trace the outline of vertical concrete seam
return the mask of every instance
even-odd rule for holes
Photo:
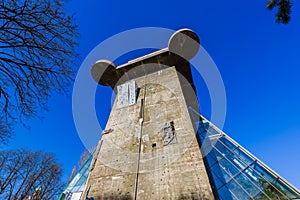
[[[146,76],[145,74],[144,83],[144,94],[142,99],[141,100],[141,116],[139,120],[140,126],[139,142],[138,149],[138,154],[137,165],[135,181],[134,196],[134,200],[138,199],[137,198],[137,194],[138,180],[139,171],[140,161],[141,148],[142,136],[142,130],[144,118],[144,109],[145,105],[146,89]]]

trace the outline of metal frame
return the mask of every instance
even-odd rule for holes
[[[191,107],[190,106],[187,108],[197,115],[200,116],[200,120],[205,123],[208,123],[209,127],[215,130],[218,134],[211,133],[208,129],[211,134],[206,136],[209,140],[216,140],[229,152],[224,155],[220,151],[215,145],[211,145],[212,148],[219,153],[223,157],[219,160],[209,167],[213,167],[217,163],[224,158],[240,172],[234,175],[229,174],[225,169],[225,171],[230,177],[227,182],[216,189],[218,190],[225,186],[231,181],[234,180],[243,190],[250,198],[254,198],[262,193],[260,192],[252,196],[237,182],[234,178],[243,173],[248,180],[253,185],[258,189],[270,199],[260,187],[246,176],[243,172],[248,169],[253,170],[259,177],[263,179],[263,181],[273,186],[273,188],[283,196],[288,199],[287,194],[283,194],[278,188],[274,187],[277,183],[281,185],[279,187],[285,186],[293,193],[300,197],[300,192],[293,185],[289,183],[283,178],[271,169],[265,164],[244,148],[226,134],[212,123]],[[237,157],[245,167],[241,167],[240,166],[241,170],[225,156],[231,154]],[[274,178],[274,183],[269,180],[253,167],[256,162],[269,176]],[[236,147],[233,149],[229,148],[221,139],[223,137]],[[250,159],[252,160],[248,164],[246,160],[242,159],[242,155],[238,154],[239,153],[234,150],[238,150]],[[199,134],[203,133],[199,131]],[[232,195],[233,193],[229,190]],[[214,137],[219,136],[216,138]]]

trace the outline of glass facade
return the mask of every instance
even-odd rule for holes
[[[79,199],[81,194],[84,191],[88,176],[90,171],[89,170],[90,165],[92,161],[93,156],[92,154],[79,170],[67,186],[63,192],[60,198],[60,200],[70,200],[77,199],[77,195]],[[76,199],[75,197],[76,195]]]
[[[216,199],[227,200],[281,200],[300,199],[300,192],[294,187],[259,160],[240,145],[202,116],[192,109],[190,107],[191,116],[197,115],[194,120],[194,123],[197,128],[197,139],[204,157],[206,166],[210,179],[211,185],[213,189]],[[67,200],[80,198],[86,184],[89,173],[89,168],[93,157],[92,154],[80,169],[65,189],[60,198],[62,200]]]
[[[300,192],[259,160],[242,147],[227,135],[216,127],[210,122],[201,116],[197,117],[202,119],[194,123],[198,126],[197,139],[201,147],[202,152],[205,157],[206,166],[208,170],[211,182],[213,182],[212,186],[219,199],[226,200],[247,200],[251,199],[258,200],[277,200],[300,199]]]

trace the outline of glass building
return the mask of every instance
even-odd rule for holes
[[[61,195],[60,194],[59,200],[79,200],[85,188],[87,180],[90,170],[90,165],[92,161],[93,157],[93,155],[92,153],[89,157],[76,174],[72,179],[65,189]]]
[[[222,131],[201,115],[191,108],[189,108],[191,112],[191,116],[196,116],[194,122],[198,130],[196,134],[203,155],[207,170],[214,193],[216,199],[225,200],[283,200],[300,199],[300,192],[294,187],[268,167]],[[87,179],[90,171],[90,165],[92,161],[93,155],[91,155],[67,186],[58,200],[76,200],[80,198],[86,186]]]
[[[214,193],[216,199],[225,200],[283,200],[300,199],[300,192],[294,187],[268,167],[222,131],[201,115],[191,108],[189,108],[191,112],[191,116],[195,116],[194,123],[198,130],[196,134],[198,142],[201,148],[207,170]],[[91,155],[67,186],[58,200],[75,200],[80,199],[85,188],[93,156]]]
[[[204,157],[207,170],[209,174],[211,184],[216,198],[223,200],[277,200],[300,199],[300,192],[294,187],[259,160],[240,145],[194,110],[190,108],[192,114],[197,116],[198,120],[193,122],[198,128],[197,135],[197,139]]]

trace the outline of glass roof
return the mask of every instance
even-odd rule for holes
[[[198,114],[198,119],[195,125],[198,126],[197,139],[201,147],[202,152],[205,157],[205,161],[207,166],[210,179],[213,183],[213,190],[218,197],[223,200],[246,200],[250,199],[259,200],[277,200],[300,199],[300,192],[294,187],[259,160],[236,142],[206,119],[191,108],[190,108],[194,114]]]
[[[93,153],[92,155],[90,155],[86,162],[83,165],[76,174],[67,186],[63,192],[64,199],[66,199],[70,198],[73,193],[77,193],[82,192],[84,191],[88,176],[90,171],[89,168],[93,157]]]

